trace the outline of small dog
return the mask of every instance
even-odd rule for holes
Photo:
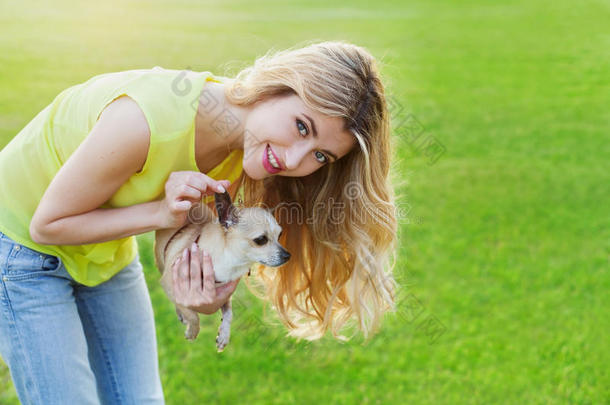
[[[238,208],[233,205],[229,193],[215,193],[215,204],[218,216],[214,215],[213,211],[204,204],[194,205],[189,212],[189,223],[180,228],[164,229],[156,231],[154,245],[155,263],[161,273],[161,284],[168,297],[175,304],[178,317],[186,326],[185,337],[190,340],[195,340],[200,330],[198,313],[176,303],[173,294],[171,269],[173,264],[186,248],[190,248],[193,242],[197,243],[200,250],[206,250],[211,257],[217,286],[236,279],[249,272],[251,265],[257,262],[272,267],[280,266],[289,260],[290,254],[277,242],[282,230],[271,213],[265,209],[256,207]],[[222,351],[229,341],[232,316],[231,298],[221,307],[222,319],[216,340],[217,350]]]

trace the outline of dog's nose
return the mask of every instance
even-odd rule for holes
[[[280,252],[280,257],[283,263],[289,260],[291,256],[291,255],[288,251],[284,250]]]

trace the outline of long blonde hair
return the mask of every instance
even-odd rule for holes
[[[364,48],[342,41],[331,41],[310,44],[300,48],[269,52],[256,60],[253,65],[240,71],[225,91],[226,98],[234,104],[246,106],[267,98],[292,92],[297,94],[308,107],[326,115],[345,118],[345,129],[350,131],[357,141],[355,147],[337,162],[327,164],[306,177],[271,176],[262,180],[254,180],[244,174],[238,179],[244,206],[263,205],[274,209],[274,215],[284,230],[280,241],[293,256],[280,270],[260,265],[256,271],[257,287],[247,284],[252,292],[269,301],[292,336],[311,340],[321,338],[329,328],[334,337],[343,339],[342,330],[353,318],[366,339],[378,329],[385,311],[394,310],[395,284],[393,273],[397,225],[393,191],[389,179],[391,153],[390,122],[383,86],[375,59]]]

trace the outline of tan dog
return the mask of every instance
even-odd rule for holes
[[[155,263],[161,273],[161,284],[168,297],[175,304],[178,317],[186,326],[185,337],[190,340],[195,340],[200,330],[198,313],[176,303],[173,294],[171,267],[184,250],[196,242],[200,250],[206,250],[211,257],[217,286],[236,279],[249,272],[250,266],[257,262],[273,267],[282,265],[290,258],[290,254],[277,242],[282,229],[268,210],[259,207],[237,208],[232,204],[229,192],[215,193],[215,203],[218,216],[214,215],[213,211],[204,204],[195,205],[189,212],[189,223],[180,228],[156,230],[154,246]],[[230,298],[222,307],[222,320],[216,340],[218,350],[222,351],[229,341],[232,314]]]

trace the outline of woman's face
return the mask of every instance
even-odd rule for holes
[[[309,175],[321,167],[342,157],[350,151],[356,141],[349,131],[344,130],[344,118],[327,116],[310,109],[304,104],[297,94],[291,94],[271,98],[255,104],[245,123],[243,168],[247,175],[256,180],[275,175],[298,177]]]

